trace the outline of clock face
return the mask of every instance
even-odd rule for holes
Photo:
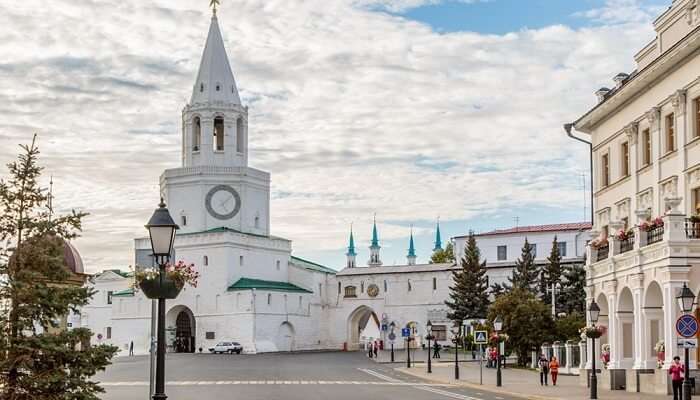
[[[375,297],[378,295],[379,291],[378,285],[372,284],[368,287],[367,292],[370,297]]]
[[[212,188],[207,194],[205,200],[205,206],[210,215],[217,219],[226,220],[234,217],[239,212],[241,205],[241,200],[240,196],[232,187],[225,185],[219,185]]]

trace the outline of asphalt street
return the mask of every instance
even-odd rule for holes
[[[363,399],[420,400],[458,399],[467,400],[512,400],[512,397],[479,390],[436,384],[395,371],[392,365],[373,363],[362,353],[329,352],[325,353],[315,353],[239,355],[185,354],[168,354],[166,361],[166,393],[169,399],[178,400],[230,399],[263,400],[281,399],[298,400],[332,399],[337,400]],[[149,359],[145,355],[125,358],[117,358],[107,370],[95,377],[108,391],[100,397],[107,400],[148,399]]]

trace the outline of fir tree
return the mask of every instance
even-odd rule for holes
[[[455,263],[455,257],[452,243],[448,242],[445,247],[445,249],[439,249],[434,251],[429,262],[430,264],[439,263]]]
[[[511,287],[504,283],[495,283],[490,286],[490,293],[494,298],[494,299],[511,290]]]
[[[562,290],[560,296],[562,307],[567,314],[578,313],[585,315],[585,287],[586,273],[584,268],[584,264],[573,264],[565,267],[563,270]]]
[[[470,232],[465,249],[464,255],[461,261],[461,269],[453,271],[453,276],[454,286],[450,286],[450,299],[445,302],[449,309],[448,318],[454,321],[461,321],[486,317],[489,304],[488,287],[486,272],[486,262],[480,262],[480,252],[475,239],[474,235]]]
[[[562,274],[561,257],[556,235],[553,240],[550,255],[547,259],[547,263],[542,270],[540,274],[540,281],[539,290],[541,299],[546,302],[551,297],[551,292],[547,292],[552,289],[552,284],[561,283],[560,279]],[[562,303],[557,300],[557,307]]]
[[[516,263],[512,276],[509,280],[512,287],[527,290],[534,294],[538,292],[538,283],[540,279],[540,272],[534,261],[534,257],[532,247],[526,238],[522,249],[521,256],[516,262]]]
[[[47,200],[38,183],[42,168],[37,163],[36,134],[30,146],[23,146],[17,161],[8,164],[9,174],[7,180],[0,180],[0,274],[0,397],[9,400],[40,399],[74,399],[78,400],[97,399],[97,393],[104,392],[90,377],[108,365],[117,348],[109,345],[89,346],[91,332],[86,328],[62,329],[58,324],[70,311],[76,312],[87,303],[92,294],[88,288],[69,283],[72,274],[64,264],[64,240],[71,240],[81,228],[81,219],[85,214],[76,212],[63,216],[53,216],[49,210],[43,207]]]

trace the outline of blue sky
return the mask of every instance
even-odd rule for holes
[[[597,25],[601,23],[584,16],[587,11],[603,7],[609,2],[602,0],[489,0],[472,2],[458,1],[447,1],[424,5],[395,13],[409,19],[426,23],[439,32],[469,31],[490,34],[502,34],[518,31],[525,28],[536,29],[559,24],[574,28]],[[663,0],[645,0],[638,3],[648,6],[667,6],[670,2]]]

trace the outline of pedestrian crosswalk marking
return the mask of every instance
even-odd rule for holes
[[[394,386],[433,386],[448,387],[454,385],[444,384],[418,383],[413,382],[389,381],[309,381],[297,380],[275,381],[243,381],[219,380],[217,381],[172,381],[166,382],[166,385],[175,386],[193,386],[216,385],[297,385],[301,384],[306,385],[371,385]],[[116,381],[114,382],[101,382],[100,385],[107,387],[132,386],[149,386],[149,381]]]
[[[443,385],[425,384],[413,382],[405,382],[369,369],[359,368],[359,370],[383,380],[390,385],[395,385],[410,386],[417,389],[427,391],[447,397],[460,400],[483,400],[480,398],[467,396],[435,388],[435,386],[451,387],[454,385]]]

